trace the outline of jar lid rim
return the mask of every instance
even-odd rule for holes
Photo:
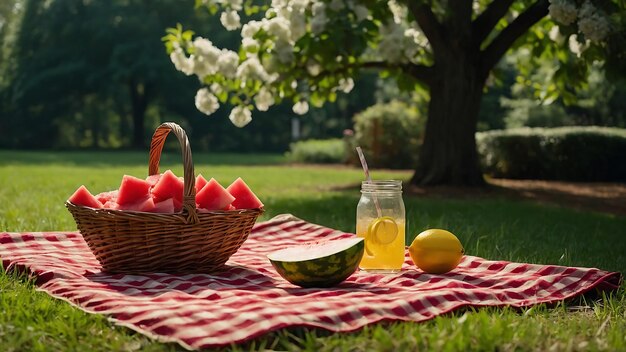
[[[362,181],[362,191],[402,191],[402,180],[377,180],[372,182],[368,181]]]

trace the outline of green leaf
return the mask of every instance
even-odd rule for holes
[[[318,91],[314,91],[310,96],[310,101],[313,106],[319,108],[323,106],[325,102],[326,101],[324,96],[321,95]]]

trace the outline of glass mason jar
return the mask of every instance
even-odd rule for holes
[[[356,223],[356,235],[365,239],[365,252],[359,266],[362,270],[389,273],[400,271],[405,258],[405,209],[402,197],[402,183],[398,180],[382,180],[373,182],[362,181],[361,197],[357,206]]]

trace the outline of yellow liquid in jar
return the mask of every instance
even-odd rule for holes
[[[366,244],[369,252],[365,252],[360,263],[359,267],[364,270],[376,270],[394,272],[400,270],[404,262],[405,254],[405,222],[396,222],[398,229],[397,236],[390,243],[386,244],[376,243],[376,241],[371,241]],[[366,219],[357,221],[357,228],[356,235],[367,240],[367,233],[369,224],[377,219]]]

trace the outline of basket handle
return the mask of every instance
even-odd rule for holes
[[[152,137],[150,148],[149,161],[149,175],[154,175],[159,173],[159,163],[164,143],[171,130],[174,133],[180,143],[182,150],[184,172],[183,179],[184,184],[183,203],[183,211],[187,213],[186,223],[197,223],[198,221],[195,198],[195,179],[194,168],[189,141],[185,132],[178,124],[171,122],[167,122],[161,124],[155,131]]]

